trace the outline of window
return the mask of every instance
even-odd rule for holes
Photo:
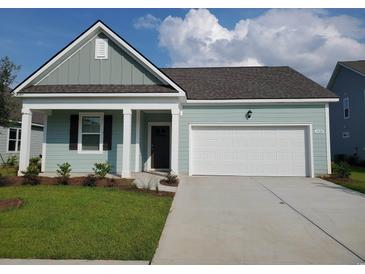
[[[101,152],[103,151],[103,118],[103,114],[97,113],[88,113],[84,114],[80,114],[79,133],[78,152],[88,152],[90,153]]]
[[[102,39],[98,38],[96,39],[95,40],[95,59],[108,59],[108,40],[106,39]]]
[[[347,97],[343,99],[343,105],[344,119],[349,119],[350,115],[349,100],[349,98]]]
[[[8,141],[8,151],[11,152],[16,152],[20,151],[21,139],[21,129],[19,128],[9,128]]]

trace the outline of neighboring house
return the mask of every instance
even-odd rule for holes
[[[58,53],[17,87],[15,91],[23,100],[23,129],[20,165],[21,171],[27,167],[29,155],[29,136],[23,133],[30,131],[30,118],[34,110],[47,112],[48,120],[45,124],[46,131],[42,168],[46,172],[55,172],[59,163],[70,162],[73,172],[91,172],[94,163],[108,161],[112,166],[112,171],[125,177],[132,177],[134,172],[157,170],[171,170],[177,174],[202,175],[298,176],[311,176],[330,173],[329,119],[328,104],[338,100],[336,95],[288,67],[173,68],[159,69],[140,53],[103,23],[98,21]]]
[[[338,156],[342,157],[357,156],[360,160],[365,160],[365,102],[365,60],[360,61],[354,61],[338,62],[333,73],[328,85],[328,88],[340,97],[340,103],[332,105],[330,109],[332,152],[334,159]]]
[[[21,145],[21,108],[21,104],[19,100],[11,96],[11,91],[9,88],[9,96],[7,97],[7,101],[11,106],[10,120],[14,123],[9,127],[4,127],[0,126],[0,164],[5,163],[10,156],[15,155],[19,160],[19,153]],[[33,157],[40,156],[42,153],[43,125],[43,113],[35,113],[32,120],[31,137],[30,156]]]

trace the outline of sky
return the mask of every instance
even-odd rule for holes
[[[98,19],[103,21],[150,60],[158,67],[235,66],[290,66],[322,85],[326,86],[337,60],[365,60],[365,9],[191,9],[0,9],[0,57],[9,56],[15,64],[22,65],[15,82],[19,83]]]

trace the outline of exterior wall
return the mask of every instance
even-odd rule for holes
[[[93,38],[77,51],[68,59],[42,80],[37,85],[49,85],[84,84],[112,84],[137,85],[142,84],[149,85],[160,84],[161,82],[113,42],[108,38],[108,59],[103,60],[99,59],[95,59],[95,38]],[[106,39],[105,34],[99,34],[98,38]]]
[[[189,162],[189,124],[198,123],[271,123],[275,124],[282,123],[311,123],[313,126],[313,150],[314,154],[313,158],[314,170],[315,175],[327,174],[327,161],[326,140],[325,104],[320,104],[316,105],[243,105],[199,106],[187,105],[183,107],[183,114],[180,118],[179,159],[179,168],[180,174],[188,174]],[[252,110],[253,114],[249,121],[244,117],[248,110]],[[314,129],[321,129],[323,133],[315,133]]]
[[[43,128],[38,126],[32,126],[31,141],[31,145],[30,156],[33,157],[37,157],[42,154],[42,146],[43,132]],[[8,128],[0,127],[0,153],[4,161],[6,161],[10,155],[16,155],[19,159],[19,152],[9,152],[7,151],[8,141]],[[13,126],[11,127],[14,128],[20,128],[20,123],[19,125]],[[1,160],[0,158],[0,162],[1,164]]]
[[[123,136],[122,132],[123,126],[123,116],[122,111],[105,111],[104,114],[108,114],[113,116],[112,133],[112,150],[105,151],[101,154],[80,154],[75,150],[69,150],[69,139],[70,119],[70,115],[79,113],[79,111],[59,110],[54,110],[50,116],[48,116],[47,137],[46,151],[45,172],[55,172],[57,168],[57,164],[61,164],[65,162],[69,162],[72,168],[72,172],[91,172],[94,165],[94,163],[109,162],[112,166],[112,173],[121,173],[121,167],[123,143]],[[88,111],[80,111],[81,112],[92,112],[92,110]]]
[[[365,77],[341,66],[339,72],[331,87],[329,87],[334,93],[340,97],[340,101],[335,104],[331,104],[330,109],[331,142],[332,157],[338,154],[352,155],[357,152],[360,159],[365,160],[365,129],[364,125],[365,115]],[[349,97],[350,115],[349,119],[344,119],[343,110],[343,100],[345,97]],[[350,138],[342,138],[342,133],[346,131],[350,133]]]

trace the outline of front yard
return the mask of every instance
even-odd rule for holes
[[[335,178],[328,179],[332,182],[348,188],[362,193],[365,193],[365,168],[363,167],[351,166],[351,175],[349,179],[345,179]]]
[[[157,246],[173,197],[157,196],[148,193],[120,190],[114,188],[50,185],[39,185],[37,186],[16,186],[0,187],[0,199],[20,198],[25,202],[20,208],[0,211],[0,258],[41,258],[64,259],[102,259],[125,260],[151,260]]]

